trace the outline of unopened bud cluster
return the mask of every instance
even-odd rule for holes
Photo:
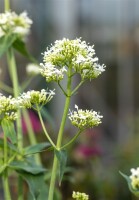
[[[59,81],[63,79],[64,75],[64,74],[67,70],[67,68],[72,67],[73,74],[75,73],[79,73],[82,79],[83,80],[90,79],[90,80],[98,77],[101,73],[105,71],[105,66],[103,65],[99,65],[98,63],[98,59],[99,58],[95,57],[95,53],[94,46],[92,46],[88,45],[85,41],[83,41],[79,38],[74,40],[70,40],[65,38],[62,40],[56,40],[54,44],[44,52],[43,63],[40,64],[41,68],[41,74],[45,77],[47,82],[54,81]]]
[[[130,170],[132,174],[130,176],[132,189],[135,190],[139,190],[139,167],[136,169],[133,168]]]
[[[72,197],[77,200],[89,200],[89,196],[84,193],[77,192],[73,191]]]
[[[22,12],[22,13],[18,15],[15,12],[7,11],[5,13],[1,13],[0,16],[0,37],[1,37],[9,33],[14,33],[18,35],[20,37],[25,37],[30,31],[30,27],[32,23],[32,20],[28,17],[26,12]]]
[[[98,126],[101,122],[101,118],[104,116],[99,115],[96,111],[90,110],[86,110],[78,109],[78,107],[79,106],[75,105],[76,111],[70,111],[69,116],[69,118],[72,124],[82,130],[86,129],[87,128],[93,128],[94,126]]]

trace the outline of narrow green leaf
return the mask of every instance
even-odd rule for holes
[[[34,175],[29,173],[18,171],[20,172],[18,172],[21,176],[27,183],[29,187],[30,195],[28,199],[29,200],[40,200],[47,199],[48,193],[48,188],[44,180],[44,174],[41,173],[41,174]]]
[[[10,33],[5,35],[1,37],[0,38],[0,57],[7,51],[9,47],[11,47],[14,42],[16,39],[17,38],[15,34]]]
[[[135,196],[139,197],[139,188],[138,190],[134,190],[132,187],[131,182],[131,178],[130,180],[129,176],[125,175],[124,173],[120,172],[120,174],[124,177],[127,182],[129,189]]]
[[[4,132],[5,135],[6,133],[6,137],[9,138],[12,143],[12,144],[16,144],[17,142],[17,138],[14,126],[13,122],[12,122],[8,120],[4,119],[4,121],[3,119],[1,123],[2,127],[2,128]]]
[[[41,166],[37,165],[33,163],[27,162],[26,160],[24,161],[14,161],[9,164],[9,166],[10,168],[18,171],[22,171],[33,174],[34,175],[42,173],[46,171],[46,169]]]
[[[24,42],[22,40],[18,39],[14,41],[13,46],[16,50],[24,56],[28,58],[31,62],[36,63],[37,63],[37,62],[33,56],[29,53]]]
[[[59,150],[61,151],[55,150],[55,153],[59,162],[59,183],[60,185],[65,171],[67,159],[67,152],[64,150]]]
[[[51,146],[50,143],[44,142],[46,143],[40,143],[35,145],[31,145],[31,146],[25,148],[24,151],[24,155],[29,155],[41,152],[42,150],[46,149],[46,148]]]

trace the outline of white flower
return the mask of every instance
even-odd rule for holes
[[[5,13],[1,13],[0,16],[0,37],[2,37],[4,35],[8,34],[10,31],[10,33],[14,33],[18,35],[20,37],[24,38],[30,31],[30,27],[32,23],[32,20],[28,17],[26,12],[24,12],[18,15],[15,12],[7,11]]]
[[[86,129],[87,128],[91,128],[95,126],[98,126],[101,122],[101,118],[104,116],[99,115],[96,111],[90,110],[91,111],[87,110],[78,109],[78,107],[76,104],[75,107],[77,111],[70,111],[69,116],[69,118],[72,124],[82,130]]]
[[[47,69],[47,73],[46,74],[43,70],[42,74],[43,76],[47,76],[46,80],[48,81],[50,80],[55,82],[56,78],[56,76],[53,80],[52,75],[53,77],[56,71],[56,75],[59,71],[60,75],[57,78],[58,81],[63,79],[63,75],[61,72],[61,68],[62,70],[64,66],[67,69],[72,67],[72,70],[73,74],[78,73],[80,74],[83,80],[97,78],[104,70],[105,72],[105,66],[103,65],[99,65],[98,63],[98,59],[95,55],[95,53],[94,46],[91,46],[84,41],[83,41],[79,38],[74,40],[70,40],[65,38],[62,39],[64,40],[56,40],[54,44],[49,47],[51,48],[47,48],[43,55],[44,55],[43,60],[43,64],[40,65]],[[49,75],[51,77],[49,80]],[[54,72],[53,74],[51,73]]]
[[[73,191],[72,197],[77,200],[89,200],[89,195],[88,195],[84,193],[77,192]]]
[[[131,171],[130,180],[131,178],[131,184],[132,188],[136,190],[139,189],[139,167],[137,167],[137,169],[132,168],[130,171]]]
[[[39,65],[33,63],[29,63],[26,67],[26,70],[27,74],[31,75],[35,75],[40,74],[40,69]]]
[[[44,105],[50,101],[53,97],[55,94],[55,92],[51,90],[48,91],[44,89],[40,90],[42,91],[38,91],[32,90],[22,94],[21,95],[18,99],[19,106],[21,107],[30,108],[34,108],[34,106],[39,105],[37,106],[42,105]]]

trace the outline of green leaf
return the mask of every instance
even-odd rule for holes
[[[24,155],[29,155],[33,154],[38,153],[47,148],[48,147],[50,147],[50,143],[44,142],[46,143],[40,143],[35,145],[31,145],[31,146],[25,148],[24,151]]]
[[[0,57],[7,51],[9,47],[11,47],[15,40],[16,40],[17,36],[14,34],[10,33],[5,35],[1,37],[0,38]]]
[[[24,42],[22,40],[18,39],[14,41],[13,46],[16,50],[24,56],[28,58],[31,62],[36,63],[37,63],[37,62],[33,56],[29,53]]]
[[[120,172],[120,174],[124,177],[128,184],[129,189],[135,196],[139,197],[139,188],[138,190],[134,190],[132,187],[131,182],[131,178],[130,180],[129,176],[125,175],[124,173]]]
[[[67,159],[67,152],[64,150],[59,150],[61,151],[55,150],[55,153],[57,158],[59,162],[59,183],[61,186],[61,182],[65,171]]]
[[[14,126],[13,122],[12,122],[8,120],[4,119],[4,121],[3,119],[1,123],[2,127],[2,128],[4,132],[5,135],[6,133],[6,137],[9,138],[12,143],[12,144],[16,144],[17,142],[17,138]]]
[[[41,174],[34,175],[29,173],[23,172],[19,171],[21,172],[18,172],[21,176],[27,183],[28,184],[30,193],[29,200],[40,200],[47,199],[48,193],[48,188],[46,184],[45,183],[44,178],[44,174],[41,173]]]
[[[28,162],[25,160],[23,161],[14,161],[9,164],[9,166],[10,168],[18,171],[22,171],[33,174],[34,175],[42,173],[46,171],[46,169],[41,166],[37,165],[33,162],[31,163],[32,162]]]

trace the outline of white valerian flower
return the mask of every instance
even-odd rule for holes
[[[69,118],[72,124],[82,130],[86,129],[87,128],[91,128],[100,124],[101,122],[101,120],[103,116],[99,115],[96,111],[90,110],[86,110],[78,109],[78,107],[79,106],[75,105],[76,111],[70,111],[69,116]]]
[[[14,33],[18,35],[19,37],[24,38],[30,31],[30,27],[32,23],[32,20],[27,16],[27,12],[22,12],[22,13],[18,15],[15,12],[7,11],[5,13],[1,13],[0,16],[0,37],[1,37],[9,33]]]
[[[26,67],[26,70],[27,74],[31,75],[35,75],[40,74],[40,69],[39,65],[33,63],[29,63]]]
[[[130,180],[131,178],[131,185],[134,190],[138,190],[137,189],[139,190],[139,167],[137,167],[137,169],[132,168],[130,171],[131,171]]]
[[[77,200],[89,200],[89,195],[88,195],[84,193],[77,192],[73,191],[72,197]]]
[[[38,91],[32,90],[22,94],[20,95],[22,96],[18,97],[18,102],[20,107],[30,108],[34,108],[35,105],[44,105],[50,101],[53,97],[55,94],[55,92],[51,90],[48,91],[44,89],[40,90],[42,91]]]
[[[92,46],[83,41],[79,38],[74,40],[70,40],[65,38],[62,39],[64,40],[56,40],[54,44],[49,47],[51,48],[47,48],[43,55],[44,55],[43,60],[43,64],[40,65],[43,67],[42,74],[43,76],[47,76],[46,80],[52,81],[56,79],[54,77],[52,80],[52,77],[55,73],[52,74],[52,72],[57,72],[56,69],[61,72],[60,70],[66,67],[67,69],[72,67],[73,74],[78,72],[83,80],[97,78],[101,73],[105,71],[105,65],[102,65],[98,64],[98,59],[95,55],[95,53],[94,46]],[[59,79],[57,80],[62,80],[64,74],[62,74]],[[44,73],[44,72],[46,68],[47,73]],[[50,79],[48,78],[50,75],[51,77]]]
[[[17,117],[17,112],[19,108],[17,101],[14,97],[13,99],[12,96],[7,97],[2,94],[0,94],[0,121],[2,121],[4,119],[11,120],[15,120]]]

